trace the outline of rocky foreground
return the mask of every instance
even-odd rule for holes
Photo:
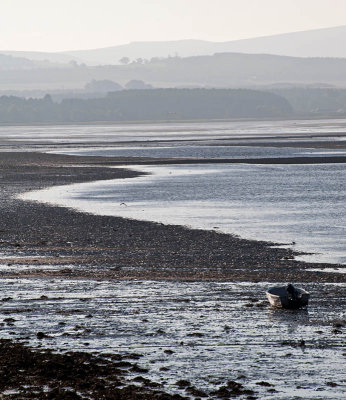
[[[144,400],[155,399],[159,400],[184,399],[179,395],[169,395],[157,389],[160,385],[140,376],[134,378],[132,384],[125,380],[128,370],[139,373],[144,371],[136,365],[136,360],[141,356],[135,355],[121,356],[116,354],[112,354],[96,357],[86,353],[53,354],[53,352],[33,350],[20,344],[5,340],[0,340],[0,366],[1,370],[0,385],[0,392],[5,393],[3,398],[10,399],[45,399],[70,400],[90,398],[95,399]]]

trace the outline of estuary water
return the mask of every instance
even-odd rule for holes
[[[308,261],[346,264],[346,185],[344,164],[270,165],[228,164],[193,164],[191,165],[145,166],[134,166],[130,168],[149,174],[135,178],[78,184],[65,187],[55,187],[47,190],[25,194],[24,199],[44,201],[53,204],[74,208],[85,212],[172,224],[184,225],[193,228],[215,230],[240,236],[244,238],[273,241],[286,244],[300,251],[314,254],[301,257]]]
[[[3,320],[1,337],[27,341],[32,346],[52,348],[56,351],[125,352],[140,353],[139,367],[150,367],[146,377],[161,383],[168,392],[189,395],[185,390],[177,388],[176,381],[187,378],[192,384],[210,394],[228,380],[236,380],[255,392],[255,397],[270,400],[305,399],[341,399],[345,391],[344,358],[344,330],[336,329],[345,319],[345,284],[295,282],[312,293],[308,310],[287,311],[270,309],[264,293],[274,282],[192,282],[112,281],[59,278],[12,277],[15,272],[65,269],[67,265],[17,265],[10,260],[1,266],[3,303],[1,309]],[[345,121],[263,121],[187,124],[126,125],[120,126],[0,127],[2,149],[120,157],[173,158],[172,165],[140,165],[124,166],[147,174],[136,178],[62,186],[25,194],[21,198],[74,208],[82,211],[227,232],[246,238],[279,242],[303,251],[318,253],[307,257],[310,261],[346,264],[345,254],[346,198],[345,164],[310,164],[301,165],[212,163],[215,158],[241,158],[320,157],[345,155]],[[211,163],[183,165],[174,164],[174,158],[211,159]],[[49,336],[45,341],[38,340],[35,333],[42,330]],[[72,265],[76,269],[90,268],[82,265]]]
[[[225,159],[316,157],[346,156],[346,120],[302,120],[298,121],[231,121],[186,123],[124,124],[120,125],[0,127],[2,149],[14,150],[39,151],[75,155],[106,156],[147,159],[171,158],[172,166],[138,166],[130,167],[149,175],[133,179],[105,181],[60,187],[24,195],[25,199],[37,200],[75,208],[82,211],[171,224],[177,224],[200,229],[213,229],[247,238],[280,242],[301,251],[314,254],[303,257],[308,261],[346,264],[346,193],[345,164],[308,164],[300,165],[266,164],[215,164],[212,160]],[[196,160],[194,165],[174,165],[174,159]],[[198,164],[198,159],[210,159],[210,163]]]
[[[345,133],[346,119],[336,120],[298,120],[276,121],[214,121],[170,123],[155,123],[78,125],[0,126],[0,149],[17,149],[21,151],[31,150],[37,147],[51,147],[56,149],[67,148],[75,146],[79,149],[92,146],[108,146],[114,143],[118,145],[132,143],[151,144],[179,142],[205,144],[215,144],[220,145],[224,142],[229,142],[241,144],[249,140],[264,143],[273,139],[277,141],[291,143],[296,142],[312,143],[317,140],[322,143],[331,140],[345,143]]]

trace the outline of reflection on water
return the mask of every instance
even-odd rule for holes
[[[295,249],[308,253],[315,253],[299,258],[311,262],[346,263],[345,239],[346,233],[346,199],[345,164],[305,165],[204,165],[157,167],[139,167],[154,175],[136,179],[71,186],[63,189],[59,188],[25,197],[77,208],[84,211],[187,226],[204,229],[214,229],[252,239],[259,239],[290,244],[295,243]],[[126,124],[83,126],[58,126],[0,127],[1,142],[18,146],[34,144],[55,148],[54,152],[83,155],[134,157],[201,158],[207,159],[230,158],[261,158],[305,156],[338,156],[346,154],[344,148],[319,148],[326,141],[343,144],[346,137],[344,131],[346,120],[296,121],[233,121],[188,123]],[[269,143],[294,147],[265,147]],[[308,148],[318,141],[318,148]]]
[[[96,125],[18,126],[0,126],[0,133],[1,143],[8,141],[18,145],[25,142],[25,146],[32,144],[50,144],[89,145],[93,143],[102,144],[132,142],[138,142],[195,140],[199,141],[212,140],[232,140],[237,139],[242,140],[250,138],[265,140],[273,137],[277,139],[291,137],[295,140],[313,141],[317,139],[323,141],[329,136],[335,134],[334,140],[345,141],[344,129],[346,120],[314,120],[260,121],[229,121],[211,122],[207,121],[191,123],[151,123]]]
[[[181,142],[168,145],[144,146],[122,146],[102,148],[90,148],[82,149],[78,148],[74,149],[58,151],[59,150],[52,151],[52,153],[86,156],[119,157],[139,157],[162,158],[193,158],[204,159],[233,158],[264,158],[293,157],[302,156],[307,157],[311,156],[332,155],[337,156],[346,155],[346,150],[323,152],[319,149],[311,149],[288,147],[271,147],[249,146],[224,146],[220,143],[212,145],[207,143],[201,143],[193,145],[187,145]]]
[[[66,267],[20,266],[11,261],[11,265],[0,265],[2,302],[0,309],[2,337],[26,341],[31,345],[66,351],[72,350],[108,353],[134,352],[142,354],[139,364],[150,369],[148,378],[164,384],[165,390],[187,395],[174,384],[180,379],[189,379],[193,385],[209,392],[229,380],[236,380],[255,391],[258,398],[276,400],[299,399],[341,399],[344,392],[344,331],[334,332],[335,321],[345,319],[345,286],[341,284],[316,284],[302,285],[312,294],[308,310],[276,310],[269,307],[264,293],[271,283],[259,283],[103,281],[59,279],[7,279],[6,274],[20,273],[24,270],[38,270],[42,272]],[[345,188],[344,169],[342,165],[267,166],[251,165],[192,165],[161,167],[139,167],[154,175],[134,179],[59,187],[27,195],[23,197],[69,206],[96,213],[181,224],[206,229],[217,229],[246,237],[294,243],[297,248],[323,253],[316,260],[345,262]],[[277,138],[290,134],[306,141],[306,136],[317,136],[323,141],[323,135],[334,131],[336,140],[345,140],[337,136],[346,121],[262,121],[256,122],[98,126],[27,127],[0,127],[1,144],[27,150],[28,143],[76,147],[110,143],[132,141],[145,142],[149,141],[194,140],[200,143],[186,147],[175,145],[115,149],[126,153],[155,156],[237,157],[276,156],[303,154],[299,149],[282,149],[215,146],[216,142],[225,144],[230,139],[256,136],[262,140],[271,135]],[[35,335],[42,330],[50,337],[40,342]],[[270,382],[273,393],[257,382]],[[209,141],[208,146],[200,146],[201,141]],[[106,156],[107,148],[98,152]],[[332,388],[327,382],[336,383]],[[304,149],[310,154],[317,152]]]
[[[308,311],[271,310],[265,297],[265,291],[272,283],[170,282],[139,281],[128,282],[56,279],[8,279],[2,277],[2,296],[8,300],[1,305],[0,314],[4,319],[11,317],[11,326],[2,328],[2,337],[28,340],[31,345],[57,349],[108,353],[133,352],[142,354],[139,364],[150,369],[147,377],[155,381],[164,383],[166,389],[175,393],[179,392],[175,384],[180,379],[189,379],[193,385],[209,392],[228,380],[236,380],[255,390],[261,399],[336,399],[342,397],[343,362],[342,347],[345,334],[332,334],[333,321],[344,318],[343,295],[345,287],[338,285],[309,284],[303,286],[312,294]],[[276,393],[267,392],[267,388],[256,385],[260,381],[271,382]],[[42,341],[36,338],[37,331],[43,331],[51,337]],[[335,388],[328,387],[325,382],[332,382],[339,384]],[[299,345],[303,339],[305,346]]]
[[[270,323],[277,324],[282,324],[282,326],[286,326],[287,332],[289,334],[295,334],[295,333],[299,334],[301,326],[308,324],[310,320],[309,317],[309,312],[308,308],[300,309],[296,310],[278,309],[271,307],[269,310],[268,315]]]
[[[213,229],[251,239],[258,239],[289,244],[298,250],[316,254],[309,257],[309,261],[319,262],[346,263],[345,239],[346,235],[346,192],[345,167],[340,164],[280,165],[209,164],[197,165],[143,166],[139,169],[153,174],[137,178],[72,185],[67,187],[56,187],[48,190],[26,194],[23,198],[49,202],[79,209],[87,212],[181,225],[202,229]]]

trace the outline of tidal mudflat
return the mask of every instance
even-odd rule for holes
[[[36,348],[51,348],[59,352],[80,351],[98,355],[107,353],[120,355],[137,354],[136,368],[130,363],[124,366],[127,382],[135,381],[140,382],[139,376],[156,383],[168,393],[189,396],[195,391],[197,397],[219,398],[218,391],[230,381],[241,384],[251,398],[272,399],[300,398],[305,399],[341,399],[344,391],[344,332],[345,326],[343,305],[345,285],[312,283],[304,286],[311,292],[312,301],[307,310],[290,311],[276,310],[269,307],[264,294],[271,282],[259,283],[119,281],[108,281],[61,279],[3,279],[1,311],[3,337],[15,339]]]
[[[17,199],[20,194],[57,185],[136,177],[138,172],[126,169],[126,165],[142,163],[160,163],[161,159],[130,157],[102,157],[58,155],[31,152],[41,146],[48,150],[47,143],[39,143],[42,138],[29,145],[21,131],[22,127],[17,127],[17,137],[9,138],[4,145],[9,152],[0,154],[2,183],[1,190],[0,266],[2,297],[0,304],[1,337],[14,342],[1,342],[3,368],[7,368],[10,385],[1,386],[3,398],[29,398],[33,396],[40,398],[67,398],[100,397],[102,388],[110,389],[106,395],[124,399],[185,397],[192,398],[325,399],[341,399],[344,391],[345,277],[343,265],[297,261],[299,252],[289,247],[274,246],[272,242],[244,239],[214,230],[190,229],[180,226],[84,213],[71,209]],[[311,291],[311,302],[307,310],[293,311],[272,310],[264,297],[265,288],[291,281]],[[38,365],[50,365],[43,379],[39,378],[41,369],[25,369],[20,354],[27,360],[37,360]],[[341,138],[335,125],[326,123],[319,139],[329,141],[328,131]],[[88,384],[77,376],[68,377],[72,369],[98,377]],[[11,352],[18,355],[19,379],[11,367]],[[80,126],[75,128],[76,140],[84,141]],[[65,147],[73,145],[60,127],[57,132],[68,142]],[[54,129],[49,131],[50,150],[54,147]],[[116,138],[109,127],[107,138],[114,144]],[[173,131],[174,141],[180,133],[174,127]],[[35,353],[48,348],[54,353]],[[50,375],[54,370],[59,372],[55,380]],[[338,148],[342,148],[343,140],[337,140]],[[210,140],[210,132],[204,131],[206,139]],[[333,155],[322,156],[332,162]],[[26,147],[27,152],[12,152]],[[99,140],[90,128],[90,136]],[[174,158],[163,162],[174,164]],[[25,349],[14,343],[25,343]],[[311,136],[315,127],[309,125]],[[111,378],[106,369],[114,372]],[[297,126],[288,127],[296,132]],[[279,127],[275,123],[272,132]],[[65,365],[77,367],[65,369]]]
[[[260,238],[269,242],[285,243],[297,251],[308,254],[309,262],[346,264],[345,242],[346,232],[346,193],[345,168],[344,164],[332,163],[251,165],[245,164],[201,164],[154,166],[135,166],[130,169],[142,173],[140,177],[117,180],[111,180],[65,186],[58,186],[46,190],[27,193],[20,197],[25,200],[35,200],[59,206],[68,207],[89,213],[150,221],[160,223],[187,226],[193,229],[213,230],[255,240]]]

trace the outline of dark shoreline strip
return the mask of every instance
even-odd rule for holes
[[[140,163],[148,165],[165,164],[217,164],[221,163],[228,164],[256,164],[263,165],[261,164],[269,165],[271,164],[275,165],[286,164],[298,165],[315,164],[331,164],[346,163],[346,156],[337,156],[329,157],[292,157],[270,158],[237,158],[231,159],[227,158],[217,159],[166,159],[154,160],[136,161],[136,164],[140,164]],[[129,164],[128,162],[125,164]]]
[[[185,164],[213,164],[217,163],[252,164],[320,164],[346,163],[346,156],[318,156],[304,157],[300,156],[294,157],[242,158],[220,158],[216,159],[194,158],[159,158],[137,157],[112,157],[73,155],[33,152],[28,153],[18,152],[0,152],[0,167],[8,165],[18,166],[22,165],[51,166],[65,165],[67,166],[72,165],[76,167],[80,165],[101,166],[114,166],[139,165],[143,164],[148,165]]]

